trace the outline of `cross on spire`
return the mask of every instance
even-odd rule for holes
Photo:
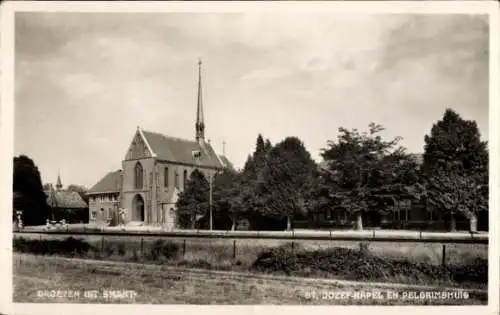
[[[200,57],[198,60],[198,70],[199,74],[198,83],[198,90],[197,111],[197,115],[195,127],[196,135],[196,139],[197,141],[204,140],[204,131],[205,127],[204,122],[203,108],[202,95],[201,71],[201,68],[202,62]]]

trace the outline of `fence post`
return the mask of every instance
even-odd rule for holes
[[[442,267],[444,268],[446,265],[446,246],[447,245],[443,244],[442,251]]]
[[[233,259],[237,258],[236,257],[236,240],[233,240]]]
[[[184,239],[183,242],[183,249],[182,254],[183,252],[183,257],[185,257],[186,249],[186,239]]]
[[[144,254],[144,244],[143,237],[141,237],[141,244],[140,242],[141,246],[141,256],[145,255]]]

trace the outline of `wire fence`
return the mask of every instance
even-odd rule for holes
[[[356,250],[367,250],[373,255],[384,259],[399,260],[405,260],[416,263],[424,263],[434,265],[465,265],[477,258],[488,258],[488,244],[457,244],[430,242],[423,242],[418,240],[401,242],[393,241],[373,241],[369,239],[353,239],[349,240],[321,239],[238,238],[174,237],[160,237],[153,235],[103,235],[97,234],[75,235],[48,233],[42,234],[15,233],[13,237],[18,238],[45,240],[62,240],[72,237],[83,240],[98,249],[100,258],[109,257],[122,260],[138,260],[156,258],[151,256],[157,255],[156,259],[162,259],[193,264],[203,264],[221,268],[235,265],[245,267],[250,267],[260,254],[270,249],[288,244],[293,251],[318,251],[341,247]]]

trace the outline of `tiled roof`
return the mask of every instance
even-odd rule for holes
[[[64,208],[68,209],[69,208],[87,208],[88,206],[86,202],[82,199],[79,193],[71,191],[57,191],[51,190],[53,191],[46,191],[47,199],[47,204],[51,207]]]
[[[89,190],[88,194],[107,193],[120,192],[122,183],[122,175],[121,177],[122,170],[117,170],[119,171],[110,172],[107,174],[96,184]]]
[[[189,140],[171,137],[156,133],[142,130],[142,132],[153,152],[160,159],[168,161],[209,167],[220,168],[224,167],[218,157],[211,145],[208,143],[200,144],[193,140]],[[193,154],[196,150],[200,152],[200,157],[196,159]]]

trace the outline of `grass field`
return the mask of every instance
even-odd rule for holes
[[[414,289],[408,287],[389,288],[365,284],[355,284],[348,282],[314,282],[309,279],[284,279],[250,275],[245,277],[207,271],[195,272],[188,270],[174,270],[158,265],[144,265],[139,268],[137,264],[121,262],[120,263],[41,256],[26,254],[14,254],[13,264],[14,302],[91,303],[137,303],[160,304],[280,304],[294,305],[299,304],[357,304],[408,305],[422,304],[445,305],[456,305],[487,304],[487,298],[485,293],[471,293],[466,300],[463,294],[458,299],[402,299],[404,293]],[[378,292],[383,299],[332,299],[343,291],[350,294],[361,292]],[[116,295],[113,299],[105,298],[103,294],[104,290],[131,290],[136,293],[133,297],[129,294]],[[62,297],[51,297],[47,294],[38,293],[58,289]],[[84,291],[97,290],[98,296],[85,297]],[[398,299],[388,299],[388,291],[400,293]],[[74,296],[62,296],[64,290],[71,290]],[[317,299],[308,298],[311,294],[316,295]],[[78,297],[74,292],[79,292]]]
[[[184,238],[167,237],[162,239],[178,244],[182,248],[184,259],[190,261],[203,259],[215,266],[224,266],[238,260],[242,266],[249,266],[256,258],[259,253],[267,248],[279,246],[291,242],[290,240],[262,239],[239,239],[234,241],[230,239]],[[407,259],[412,262],[419,262],[437,265],[442,264],[442,254],[443,244],[437,243],[412,243],[390,242],[372,242],[367,244],[370,252],[377,256],[392,259]],[[81,235],[76,237],[101,248],[107,248],[123,247],[126,251],[125,256],[132,255],[134,251],[140,256],[141,251],[146,252],[159,237],[140,236],[136,237]],[[488,259],[488,246],[480,244],[446,244],[446,264],[453,265],[464,265],[476,258]],[[312,250],[329,248],[334,247],[359,248],[360,241],[303,240],[294,242],[299,246]],[[66,239],[68,235],[32,234],[22,234],[22,238],[31,239]]]
[[[83,236],[84,243],[77,241],[66,243],[66,235],[33,235],[32,241],[26,241],[30,234],[23,234],[21,239],[16,238],[16,251],[25,253],[62,256],[89,259],[134,262],[192,268],[202,268],[210,270],[227,270],[243,272],[264,273],[276,275],[281,274],[336,279],[375,281],[427,285],[437,285],[466,288],[485,288],[487,284],[487,246],[464,244],[446,244],[446,268],[441,268],[442,256],[441,244],[383,243],[375,242],[368,244],[368,256],[357,257],[355,253],[359,253],[360,242],[322,241],[313,240],[296,242],[292,248],[292,253],[303,256],[305,252],[311,253],[318,252],[327,253],[335,247],[352,248],[347,252],[327,256],[309,256],[298,265],[294,261],[299,257],[279,254],[270,260],[266,258],[257,262],[260,257],[271,249],[284,244],[292,245],[286,240],[256,239],[241,239],[237,240],[200,238],[192,239],[161,238],[160,248],[154,244],[159,238],[155,237],[95,236],[91,235]],[[66,244],[63,249],[57,247],[61,242],[47,241],[47,239],[60,240]],[[342,262],[343,257],[351,257],[346,261]],[[479,266],[476,259],[482,260]]]

